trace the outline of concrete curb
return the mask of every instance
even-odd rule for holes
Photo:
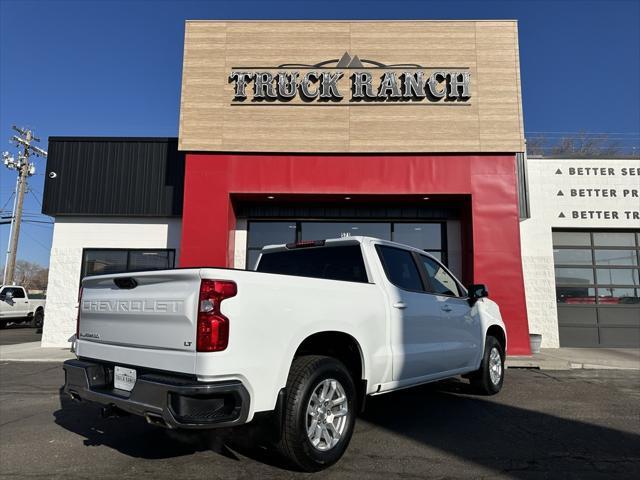
[[[615,349],[603,348],[561,348],[553,349],[547,348],[538,353],[528,356],[508,356],[505,363],[507,368],[528,368],[544,370],[598,369],[603,370],[615,369],[620,370],[633,370],[640,371],[640,349],[624,348]]]
[[[511,357],[507,356],[505,363],[506,368],[524,368],[546,370],[569,370],[572,368],[570,362],[564,361],[546,361],[543,359],[536,358],[533,356],[523,356]]]
[[[0,346],[0,362],[62,362],[76,357],[68,348],[42,348],[39,341],[33,342],[10,345],[4,345]]]

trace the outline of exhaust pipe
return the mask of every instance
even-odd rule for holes
[[[80,402],[82,401],[80,396],[74,391],[71,391],[71,390],[67,392],[73,401]]]
[[[144,415],[146,420],[149,424],[166,428],[171,428],[165,421],[163,417],[161,415],[154,413],[148,412]]]

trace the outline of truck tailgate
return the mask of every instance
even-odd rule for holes
[[[152,366],[158,368],[160,360],[172,359],[170,370],[194,374],[195,364],[197,305],[200,283],[200,269],[186,269],[119,274],[84,278],[80,307],[79,334],[77,352],[79,356],[117,362],[127,365]]]

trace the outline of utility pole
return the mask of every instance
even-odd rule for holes
[[[8,168],[17,170],[18,174],[10,233],[10,238],[7,252],[5,268],[3,278],[3,284],[13,284],[19,237],[23,208],[24,197],[26,190],[28,177],[35,174],[35,164],[28,162],[31,154],[45,158],[47,158],[47,152],[30,143],[41,141],[29,129],[19,128],[14,125],[12,129],[16,131],[20,135],[13,135],[11,139],[17,147],[22,149],[22,153],[18,153],[17,161],[8,151],[3,153],[4,165]]]

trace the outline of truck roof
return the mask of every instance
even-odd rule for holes
[[[420,249],[412,246],[400,243],[369,236],[349,236],[347,237],[311,240],[308,240],[285,244],[276,244],[264,246],[261,251],[264,253],[270,253],[276,251],[280,251],[291,250],[301,246],[312,247],[333,246],[341,244],[351,245],[363,243],[370,240],[379,243],[388,245],[401,247],[421,253],[434,258],[431,254]]]

